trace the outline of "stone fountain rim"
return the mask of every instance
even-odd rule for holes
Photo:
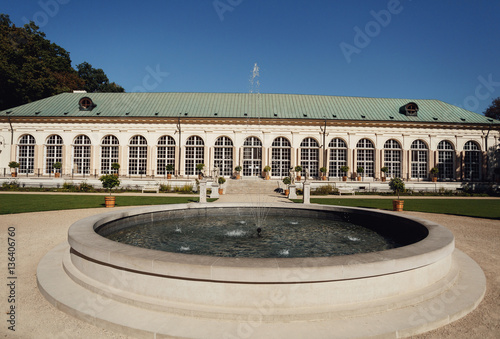
[[[333,281],[364,278],[407,271],[435,263],[451,255],[454,249],[454,236],[448,229],[436,223],[423,219],[394,212],[351,207],[323,205],[301,205],[285,203],[266,203],[264,208],[277,208],[359,213],[367,215],[376,214],[412,220],[427,228],[429,233],[426,238],[410,245],[384,251],[341,256],[309,258],[228,258],[176,253],[141,248],[119,243],[105,238],[96,233],[95,229],[108,222],[127,217],[170,210],[179,210],[262,207],[262,204],[239,203],[214,203],[208,204],[190,203],[188,204],[158,205],[119,210],[88,217],[75,222],[68,231],[68,240],[73,254],[95,262],[121,270],[127,270],[142,274],[181,279],[220,282],[249,283],[296,283]]]

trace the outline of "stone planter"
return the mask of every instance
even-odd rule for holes
[[[404,200],[393,200],[393,211],[403,211],[404,204]]]
[[[106,208],[110,208],[115,207],[115,197],[113,196],[106,196],[105,199],[105,206]]]

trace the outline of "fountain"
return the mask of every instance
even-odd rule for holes
[[[263,212],[262,206],[245,203],[216,203],[155,206],[116,211],[83,219],[70,226],[67,243],[57,246],[40,261],[37,274],[40,291],[56,307],[76,317],[102,327],[136,337],[235,338],[311,338],[387,336],[405,337],[430,330],[460,318],[475,308],[484,296],[485,280],[483,272],[474,261],[454,247],[454,237],[450,231],[435,223],[390,212],[345,207],[279,203],[269,203]],[[321,223],[325,220],[347,221],[375,232],[395,244],[388,249],[362,253],[330,256],[293,256],[294,249],[278,246],[276,255],[261,258],[218,255],[188,254],[199,245],[195,243],[181,243],[176,253],[123,244],[106,238],[100,234],[115,234],[139,224],[150,226],[168,220],[221,217],[228,220],[234,216],[254,215],[260,214],[260,221],[249,226],[255,241],[261,241],[273,234],[267,227],[275,216],[302,217]],[[195,231],[173,223],[168,238]],[[229,239],[239,239],[246,230],[236,228],[226,230]],[[362,242],[360,236],[349,233],[347,241]],[[165,241],[160,232],[150,237]],[[305,239],[309,232],[300,231]]]

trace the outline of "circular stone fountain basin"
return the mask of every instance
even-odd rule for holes
[[[184,337],[218,337],[239,331],[242,323],[253,319],[250,328],[261,337],[284,336],[297,323],[301,329],[288,337],[300,337],[307,334],[330,337],[328,329],[340,325],[351,329],[355,334],[368,317],[388,316],[394,324],[375,333],[404,333],[393,311],[400,315],[417,304],[436,297],[459,285],[460,269],[454,258],[454,237],[450,231],[435,223],[390,212],[332,206],[284,204],[253,205],[246,203],[225,204],[189,204],[146,207],[115,211],[82,219],[71,226],[68,235],[69,248],[62,246],[54,251],[62,256],[64,273],[59,279],[75,285],[75,289],[106,299],[113,310],[120,309],[126,314],[139,309],[143,317],[147,312],[154,325],[133,324],[132,320],[126,321],[123,315],[111,320],[98,315],[92,317],[93,321],[104,326],[127,331],[134,329],[134,333],[163,334]],[[233,215],[265,208],[270,215],[300,215],[313,219],[343,219],[368,228],[384,236],[388,236],[402,246],[383,251],[327,257],[275,258],[222,257],[168,252],[142,248],[112,241],[98,234],[112,232],[136,225],[169,219]],[[407,316],[404,321],[412,334],[444,324],[440,319],[432,326],[409,322]],[[49,300],[61,302],[42,283],[44,272],[39,268],[39,282],[42,292]],[[483,289],[467,309],[473,309],[482,297]],[[259,327],[254,325],[254,315],[258,314]],[[447,322],[454,318],[446,315]]]

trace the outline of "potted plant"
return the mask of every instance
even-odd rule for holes
[[[62,167],[62,163],[60,162],[56,162],[54,163],[53,164],[53,168],[55,169],[54,173],[55,171],[55,176],[56,178],[60,177],[61,173],[60,174],[60,170]]]
[[[393,210],[396,211],[402,211],[403,209],[404,204],[404,200],[400,200],[399,197],[400,192],[404,192],[405,186],[405,185],[401,178],[395,177],[397,178],[392,178],[389,183],[390,188],[398,195],[398,199],[397,200],[393,200]]]
[[[108,189],[110,194],[110,196],[106,196],[105,199],[105,207],[109,208],[110,207],[114,207],[115,205],[115,197],[111,195],[111,193],[112,189],[120,185],[120,180],[117,175],[113,174],[108,174],[100,177],[99,180],[101,181],[103,188]]]
[[[172,177],[172,173],[174,170],[174,165],[172,164],[167,164],[165,168],[166,168],[167,175],[167,179],[170,180]]]
[[[241,177],[240,173],[242,169],[242,167],[241,166],[237,166],[235,167],[236,175],[236,179],[240,179]]]
[[[349,167],[347,166],[343,166],[341,167],[340,168],[341,172],[343,172],[342,180],[345,181],[347,181],[347,172],[349,171]]]
[[[111,167],[114,173],[113,174],[117,176],[119,176],[119,174],[120,164],[118,163],[113,163],[112,162]]]
[[[219,187],[218,191],[221,196],[223,193],[223,188],[221,187],[226,181],[226,179],[222,176],[218,178],[218,182],[220,186]]]
[[[439,173],[439,169],[436,167],[434,167],[430,170],[432,182],[437,182],[437,174]]]
[[[284,193],[287,197],[289,194],[289,186],[291,183],[291,178],[289,177],[284,177],[282,180],[282,181],[286,186],[285,191],[284,189]]]
[[[200,181],[203,177],[203,175],[202,171],[204,170],[205,166],[205,164],[201,163],[200,163],[196,165],[196,169],[197,169],[199,173],[198,176],[198,177]]]
[[[270,176],[269,172],[271,171],[271,167],[269,166],[265,166],[263,170],[264,170],[265,174],[265,180],[270,180]]]
[[[12,177],[16,177],[17,175],[17,168],[21,167],[19,163],[15,161],[10,161],[8,165],[11,169],[11,173]]]
[[[361,181],[361,175],[363,174],[364,170],[365,169],[361,166],[358,166],[357,169],[357,181]]]
[[[387,166],[386,168],[385,166],[381,168],[381,172],[384,174],[381,176],[381,181],[384,182],[386,181],[386,174],[389,170]]]
[[[322,172],[321,180],[326,180],[326,176],[327,168],[325,167],[321,167],[320,170],[321,174]]]
[[[302,172],[302,167],[300,166],[296,166],[294,169],[297,174],[296,176],[296,180],[299,181],[301,180],[301,176],[302,175],[298,174]]]

